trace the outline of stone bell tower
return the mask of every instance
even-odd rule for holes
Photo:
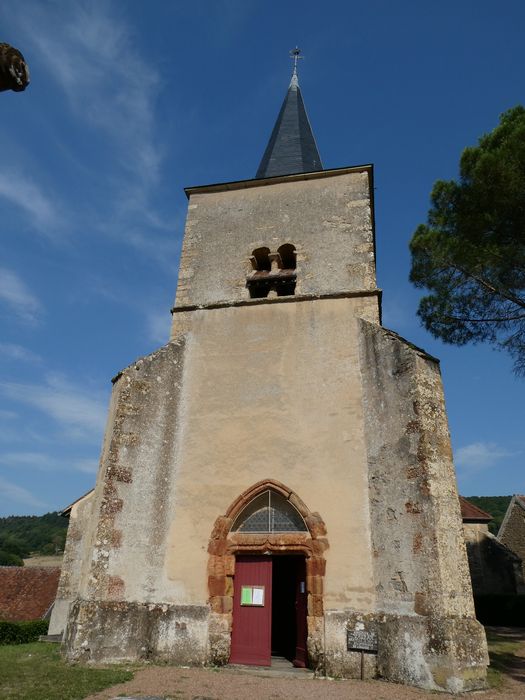
[[[295,71],[255,179],[186,188],[189,203],[170,343],[122,371],[115,379],[99,474],[89,509],[81,512],[67,547],[82,558],[78,576],[64,572],[55,627],[65,626],[65,644],[69,658],[103,660],[156,658],[184,664],[229,663],[270,664],[274,652],[329,676],[383,678],[432,689],[456,692],[484,686],[487,658],[483,630],[475,619],[438,361],[381,325],[381,294],[376,284],[372,165],[323,170]]]

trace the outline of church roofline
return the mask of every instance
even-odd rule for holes
[[[361,164],[363,165],[347,166],[333,169],[283,175],[264,178],[258,178],[221,183],[215,183],[206,185],[185,187],[184,190],[188,198],[194,194],[228,191],[253,187],[257,187],[288,182],[325,178],[355,172],[367,172],[371,181],[370,192],[373,201],[373,188],[372,184],[373,176],[373,164]]]

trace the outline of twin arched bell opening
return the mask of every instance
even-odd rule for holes
[[[250,257],[250,261],[253,271],[247,278],[247,285],[251,298],[265,298],[277,296],[289,296],[295,294],[296,278],[296,247],[292,244],[288,243],[280,246],[275,253],[267,247],[262,247],[255,249]]]

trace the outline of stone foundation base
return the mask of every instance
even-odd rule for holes
[[[63,635],[68,619],[71,600],[69,600],[57,597],[54,602],[53,608],[50,620],[48,634],[53,635]]]
[[[325,672],[327,676],[345,678],[378,678],[431,690],[456,693],[486,688],[486,667],[488,663],[485,634],[482,625],[473,618],[437,618],[380,613],[365,614],[348,611],[326,611],[325,616]],[[373,632],[377,638],[377,652],[365,651],[361,661],[361,651],[347,651],[347,630]]]
[[[69,659],[87,662],[117,662],[139,660],[154,660],[180,665],[204,665],[207,661],[207,647],[209,606],[181,606],[165,604],[144,604],[120,601],[108,602],[76,600],[72,605],[64,640],[65,653]]]
[[[486,688],[486,668],[488,661],[483,627],[472,618],[435,618],[381,613],[365,614],[352,611],[326,611],[323,619],[316,619],[317,625],[310,625],[308,642],[309,664],[318,674],[339,678],[379,678],[430,690],[456,693]],[[125,602],[97,602],[80,600],[72,604],[64,641],[66,654],[70,660],[112,662],[139,660],[155,660],[181,665],[219,664],[228,662],[230,650],[229,621],[211,612],[208,606],[188,606],[144,604]],[[377,639],[377,649],[363,652],[347,648],[347,636],[349,632],[369,632],[371,637]]]

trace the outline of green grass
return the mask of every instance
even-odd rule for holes
[[[519,650],[522,645],[520,642],[509,640],[486,629],[490,663],[487,678],[490,687],[496,688],[500,688],[503,683],[504,677],[514,665],[516,659],[515,652]]]
[[[61,656],[58,644],[32,643],[28,644],[0,646],[0,699],[5,700],[81,700],[91,694],[133,678],[133,672],[119,666],[105,667],[95,667],[67,664]],[[523,644],[518,641],[513,641],[487,630],[487,637],[490,659],[490,667],[488,671],[488,680],[490,687],[500,688],[506,676],[516,663],[515,653]]]
[[[503,683],[503,676],[501,672],[490,665],[487,670],[487,681],[489,688],[500,689]]]
[[[98,668],[67,664],[60,655],[59,645],[42,643],[35,643],[0,647],[0,697],[4,700],[81,700],[87,696],[113,685],[132,679],[134,673],[121,667]]]

